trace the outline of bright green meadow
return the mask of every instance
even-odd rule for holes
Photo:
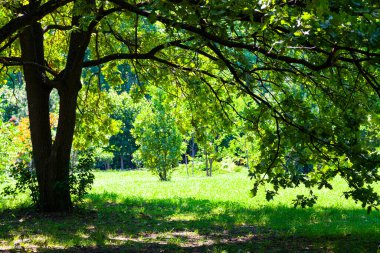
[[[16,198],[0,198],[0,251],[28,252],[379,252],[378,247],[380,243],[380,212],[374,211],[369,215],[359,205],[343,198],[344,182],[338,179],[333,182],[334,191],[322,189],[317,191],[319,198],[314,208],[293,208],[291,201],[298,194],[308,193],[302,189],[284,191],[271,202],[267,202],[263,191],[257,198],[251,198],[249,194],[252,184],[245,171],[215,174],[212,178],[201,175],[188,176],[183,172],[176,172],[170,182],[161,182],[148,171],[139,171],[117,171],[95,172],[96,179],[91,192],[72,214],[41,214],[30,208],[30,199],[25,195],[20,195]]]

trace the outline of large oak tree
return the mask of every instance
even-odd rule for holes
[[[260,161],[252,170],[251,176],[255,179],[253,194],[257,192],[258,187],[266,182],[274,185],[274,189],[266,192],[270,200],[280,188],[293,187],[303,184],[307,186],[332,187],[327,181],[338,174],[346,179],[350,189],[344,194],[360,201],[368,210],[379,205],[379,198],[370,185],[379,180],[379,141],[380,85],[378,81],[380,58],[380,5],[368,0],[313,1],[301,0],[226,1],[212,0],[150,0],[144,1],[112,0],[107,1],[85,0],[35,0],[23,1],[13,0],[0,6],[0,51],[1,75],[21,65],[26,85],[33,153],[38,179],[40,209],[47,211],[70,211],[72,207],[68,183],[70,152],[73,139],[78,92],[81,88],[82,68],[95,68],[99,79],[102,73],[112,84],[117,78],[117,62],[128,61],[137,77],[136,89],[149,82],[181,89],[186,97],[197,96],[198,89],[207,89],[227,120],[232,110],[247,123],[246,129],[255,132],[260,141]],[[57,89],[60,97],[59,121],[56,136],[52,137],[49,121],[49,97],[52,89]],[[303,206],[313,204],[315,197],[311,191],[311,196],[298,196],[294,204]],[[299,173],[297,167],[312,164],[314,169],[309,174]],[[243,98],[244,106],[235,102]]]

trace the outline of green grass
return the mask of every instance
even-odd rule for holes
[[[335,191],[320,190],[318,203],[314,208],[304,209],[293,209],[290,199],[306,190],[302,189],[284,191],[271,202],[266,202],[263,192],[257,198],[250,198],[249,193],[252,183],[244,171],[237,173],[218,174],[211,178],[203,176],[187,177],[184,172],[174,174],[171,182],[160,182],[146,171],[123,171],[95,172],[96,179],[92,191],[74,213],[69,215],[57,214],[39,214],[27,207],[30,201],[24,194],[17,199],[0,199],[0,249],[11,249],[15,247],[23,247],[28,250],[77,252],[97,250],[125,252],[134,251],[153,252],[170,251],[211,252],[304,252],[375,252],[380,242],[380,212],[374,211],[369,215],[356,203],[343,199],[344,183],[338,179],[333,183]]]

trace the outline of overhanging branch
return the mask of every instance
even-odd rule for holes
[[[41,19],[48,14],[53,12],[58,8],[67,4],[74,0],[51,0],[37,8],[34,9],[26,14],[14,18],[2,27],[0,29],[0,43],[1,43],[14,34],[18,30],[31,24],[36,21]]]
[[[42,65],[35,62],[28,61],[24,61],[19,57],[0,57],[0,64],[4,65],[5,66],[17,66],[28,65],[32,65],[36,66],[42,70],[43,70],[56,77],[58,76],[58,73],[52,69],[47,66]]]

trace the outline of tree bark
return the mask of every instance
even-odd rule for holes
[[[69,178],[70,156],[75,124],[76,108],[76,101],[79,89],[69,89],[74,85],[67,85],[68,82],[74,82],[79,80],[79,78],[72,77],[63,79],[59,86],[67,88],[59,90],[60,100],[59,120],[56,137],[53,144],[50,126],[49,107],[49,100],[52,87],[40,66],[44,66],[43,39],[42,27],[39,23],[36,23],[24,29],[20,36],[20,40],[22,52],[22,58],[25,63],[23,67],[26,84],[31,135],[33,151],[33,158],[35,162],[39,193],[38,205],[41,210],[46,211],[71,211],[72,207],[72,203],[70,197]],[[74,78],[78,80],[70,80]],[[31,62],[36,64],[29,64]]]
[[[31,136],[33,152],[33,156],[39,188],[39,202],[40,208],[45,209],[47,206],[48,199],[51,199],[50,192],[51,194],[54,182],[52,179],[54,172],[48,169],[48,163],[52,148],[52,138],[50,126],[49,111],[49,99],[52,88],[47,84],[47,79],[40,67],[33,64],[24,64],[23,69],[26,86]],[[30,26],[26,27],[20,35],[20,40],[22,55],[23,62],[33,62],[42,66],[44,62],[43,34],[41,24],[35,23]]]
[[[184,156],[185,160],[185,164],[186,168],[187,176],[189,176],[188,166],[188,162],[187,151],[185,154],[185,158]]]
[[[209,166],[210,164],[209,169],[209,176],[211,177],[212,176],[212,172],[213,158],[210,158],[209,161]]]
[[[59,118],[56,137],[52,149],[47,167],[52,173],[52,177],[49,181],[55,182],[51,191],[51,199],[49,199],[46,211],[71,211],[72,207],[72,204],[70,196],[69,173],[70,163],[70,156],[73,139],[76,116],[76,106],[80,84],[70,85],[75,87],[71,88],[59,90],[60,100]],[[69,86],[66,82],[80,82],[75,78],[65,78],[63,83],[60,85]],[[79,86],[76,89],[75,86]]]
[[[41,23],[35,22],[26,28],[20,33],[21,54],[26,85],[33,152],[38,183],[39,196],[38,203],[39,207],[42,211],[55,212],[70,212],[73,206],[70,195],[69,175],[70,161],[70,156],[75,126],[77,98],[81,85],[81,77],[84,55],[91,36],[91,29],[71,32],[68,56],[65,68],[52,83],[45,74],[43,66],[45,65],[44,54],[43,33]],[[49,106],[49,99],[53,86],[57,89],[60,97],[60,104],[58,125],[56,136],[53,144],[52,136],[50,127]],[[72,21],[73,25],[78,25],[80,17],[75,15]],[[94,6],[95,2],[92,0],[86,2]],[[78,8],[79,2],[75,2],[74,8]]]
[[[194,133],[192,136],[192,146],[191,144],[192,152],[191,150],[192,154],[192,176],[194,176],[195,158],[195,148]]]
[[[205,160],[206,172],[206,176],[209,176],[209,172],[208,161],[208,154],[206,150],[204,152],[205,156]]]
[[[124,170],[124,160],[122,155],[120,156],[121,170]]]

